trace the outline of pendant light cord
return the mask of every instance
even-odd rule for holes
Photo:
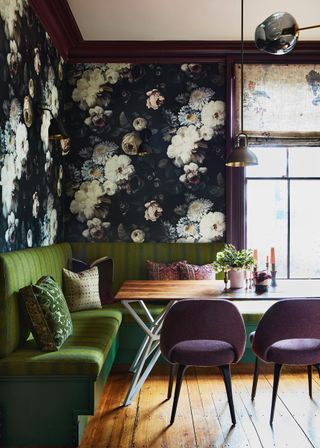
[[[243,101],[244,93],[244,78],[243,74],[244,60],[244,46],[243,27],[244,15],[243,11],[244,7],[243,2],[244,4],[244,0],[241,0],[241,132],[243,132],[243,105],[244,99]]]

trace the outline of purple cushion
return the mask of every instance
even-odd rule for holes
[[[179,267],[180,263],[183,264],[187,262],[183,260],[171,263],[172,264],[159,263],[147,260],[147,264],[148,276],[150,280],[180,280]]]
[[[174,345],[171,350],[169,356],[171,362],[176,363],[180,363],[186,365],[209,366],[218,366],[232,363],[235,359],[235,353],[231,344],[220,340],[185,340]]]
[[[294,339],[287,339],[281,340],[271,345],[266,352],[266,361],[282,364],[296,364],[311,365],[320,363],[320,339],[306,338]]]
[[[215,280],[215,274],[212,263],[203,265],[198,265],[186,263],[179,263],[178,266],[179,271],[181,280]]]

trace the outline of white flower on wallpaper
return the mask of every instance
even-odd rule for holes
[[[120,185],[128,181],[130,177],[134,172],[134,166],[132,165],[130,157],[126,155],[115,155],[106,161],[105,166],[105,178],[112,183],[117,184],[115,185]]]
[[[96,180],[90,182],[85,182],[81,184],[80,189],[76,192],[72,201],[70,205],[70,210],[73,214],[77,215],[77,221],[83,222],[95,216],[96,207],[101,203],[101,198],[104,194],[104,190],[102,185]]]
[[[147,108],[155,110],[159,109],[163,104],[165,100],[165,98],[162,94],[158,89],[153,89],[151,90],[146,92],[147,100],[146,99],[146,104]]]
[[[130,236],[131,236],[132,241],[136,243],[143,243],[145,239],[145,232],[143,230],[139,229],[136,229],[132,231]]]
[[[207,167],[199,167],[196,163],[192,162],[190,164],[186,164],[184,167],[184,174],[179,177],[179,180],[184,183],[191,184],[199,184],[201,181],[201,176],[205,173],[207,172]]]
[[[16,236],[17,228],[19,223],[19,219],[16,218],[14,213],[12,212],[11,211],[7,218],[7,229],[5,233],[5,241],[9,244],[13,244],[16,240]]]
[[[204,125],[213,128],[221,126],[224,126],[225,120],[225,103],[222,101],[211,101],[203,107],[201,113],[201,120]]]
[[[0,0],[0,16],[4,22],[5,28],[5,34],[8,39],[13,37],[16,23],[19,17],[21,18],[23,16],[25,7],[27,6],[26,0]]]
[[[44,110],[42,113],[42,118],[40,134],[43,145],[44,150],[45,152],[48,148],[49,144],[49,129],[51,121],[51,116],[49,111],[48,110]]]
[[[89,115],[84,121],[86,125],[91,127],[94,128],[104,128],[106,125],[110,116],[112,115],[112,111],[108,110],[104,110],[103,108],[99,106],[95,106],[95,107],[89,109]]]
[[[57,87],[54,84],[51,89],[51,95],[50,108],[52,113],[54,117],[57,117],[59,113],[59,96]]]
[[[39,201],[39,197],[37,192],[34,192],[33,197],[32,195],[33,200],[32,209],[32,216],[35,218],[39,217],[38,216],[40,203]]]
[[[15,163],[16,167],[16,175],[18,179],[21,179],[21,175],[25,167],[29,150],[28,134],[26,126],[22,123],[18,123],[16,131],[16,159]]]
[[[193,152],[198,148],[198,143],[200,140],[200,135],[198,129],[193,125],[188,126],[184,126],[179,128],[175,136],[172,137],[171,143],[168,147],[167,154],[170,159],[174,159],[175,166],[181,167],[191,161]]]
[[[11,101],[10,108],[9,122],[10,122],[11,129],[15,131],[20,120],[22,112],[22,108],[20,103],[17,98],[13,98]]]
[[[9,153],[4,156],[4,161],[3,166],[1,170],[1,175],[2,197],[2,206],[3,216],[6,218],[11,211],[13,207],[13,197],[15,186],[16,173],[15,166],[15,158],[13,154]]]
[[[208,103],[214,95],[215,92],[210,88],[202,87],[201,88],[197,88],[192,91],[190,95],[189,104],[191,108],[197,110],[201,111],[204,105]]]
[[[41,63],[40,52],[39,48],[34,48],[34,69],[37,75],[39,75],[41,70]]]
[[[94,107],[96,104],[98,96],[102,93],[106,80],[104,72],[98,68],[93,69],[95,70],[88,70],[83,73],[82,77],[78,80],[75,88],[72,93],[72,97],[73,101],[80,103],[80,105],[86,108],[89,107]]]
[[[163,212],[163,208],[159,205],[157,201],[153,200],[144,204],[146,209],[145,212],[145,219],[153,222],[157,221],[161,216]]]
[[[194,241],[198,239],[199,239],[200,235],[199,234],[199,224],[195,222],[189,221],[190,220],[186,217],[182,217],[178,222],[176,228],[178,236],[184,238],[189,238],[193,240]]]
[[[223,236],[226,228],[225,219],[225,215],[220,212],[210,212],[204,216],[201,220],[199,226],[201,235],[204,240],[209,242],[221,239]]]
[[[19,68],[19,67],[21,60],[21,55],[18,50],[15,40],[11,40],[10,43],[10,53],[7,54],[7,62],[9,67],[9,71],[11,78],[13,78],[17,75]]]
[[[94,218],[92,219],[87,221],[87,229],[85,229],[82,233],[82,234],[86,239],[93,240],[105,240],[107,235],[107,230],[111,226],[111,222],[104,222],[100,219],[98,218]]]
[[[193,222],[199,222],[203,216],[204,215],[213,207],[213,203],[209,200],[208,199],[200,198],[201,199],[196,199],[192,201],[189,205],[187,212],[187,216],[190,221]]]

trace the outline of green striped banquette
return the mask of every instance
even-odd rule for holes
[[[224,243],[203,243],[199,244],[177,243],[144,243],[140,244],[134,243],[117,243],[105,242],[103,243],[71,243],[72,249],[73,257],[89,262],[106,255],[110,256],[114,262],[114,293],[118,290],[123,282],[128,279],[147,279],[147,268],[146,261],[150,260],[158,262],[167,263],[179,260],[186,260],[190,263],[199,265],[209,263],[215,260],[216,253],[223,249]]]

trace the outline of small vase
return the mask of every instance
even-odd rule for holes
[[[269,283],[270,285],[269,279],[263,281],[258,283],[256,281],[255,286],[255,290],[257,294],[260,294],[268,291]]]
[[[242,288],[244,287],[245,279],[245,271],[242,270],[240,271],[232,269],[229,271],[230,287],[232,289],[237,289]]]

